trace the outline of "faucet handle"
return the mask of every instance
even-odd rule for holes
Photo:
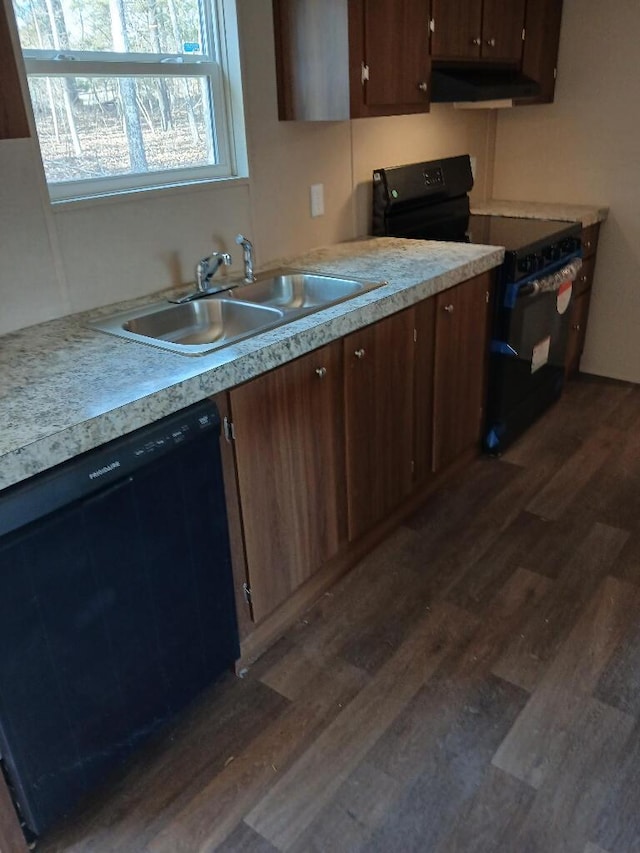
[[[235,239],[236,244],[248,248],[252,248],[252,244],[250,240],[242,234],[238,234]]]

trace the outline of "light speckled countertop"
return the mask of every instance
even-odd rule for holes
[[[241,342],[199,357],[185,356],[90,329],[87,324],[101,316],[156,300],[156,295],[22,329],[0,338],[0,488],[5,488],[72,457],[266,371],[502,263],[502,248],[387,238],[368,238],[312,251],[301,257],[283,259],[281,265],[389,283],[385,286]]]
[[[581,223],[585,227],[605,221],[610,208],[603,206],[573,205],[561,203],[531,202],[523,201],[492,200],[484,202],[472,204],[472,213],[482,215],[494,215],[521,218],[544,219],[554,219]]]

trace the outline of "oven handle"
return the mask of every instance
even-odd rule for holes
[[[557,292],[566,281],[574,282],[582,266],[582,259],[577,257],[557,270],[551,273],[535,279],[524,284],[518,290],[517,298],[526,297],[532,297],[544,292]]]
[[[541,275],[535,273],[522,280],[509,282],[505,282],[504,289],[504,296],[502,304],[505,309],[510,310],[514,308],[518,298],[520,291],[534,281],[542,281],[547,277],[558,273],[562,274],[566,267],[570,267],[574,261],[581,261],[581,250],[577,250],[575,253],[554,264],[548,265]],[[566,280],[566,276],[560,280],[562,281]]]
[[[540,284],[539,279],[524,285],[519,289],[518,294],[518,299],[525,297],[535,296],[541,292]]]

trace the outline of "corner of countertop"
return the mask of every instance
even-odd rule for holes
[[[471,213],[478,215],[487,215],[506,216],[518,218],[543,219],[554,219],[581,223],[584,228],[606,221],[609,211],[609,206],[576,204],[560,202],[549,202],[497,199],[471,203]]]

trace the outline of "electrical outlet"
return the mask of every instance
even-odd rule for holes
[[[318,217],[324,215],[324,185],[320,182],[319,184],[310,185],[310,201],[311,217]]]

